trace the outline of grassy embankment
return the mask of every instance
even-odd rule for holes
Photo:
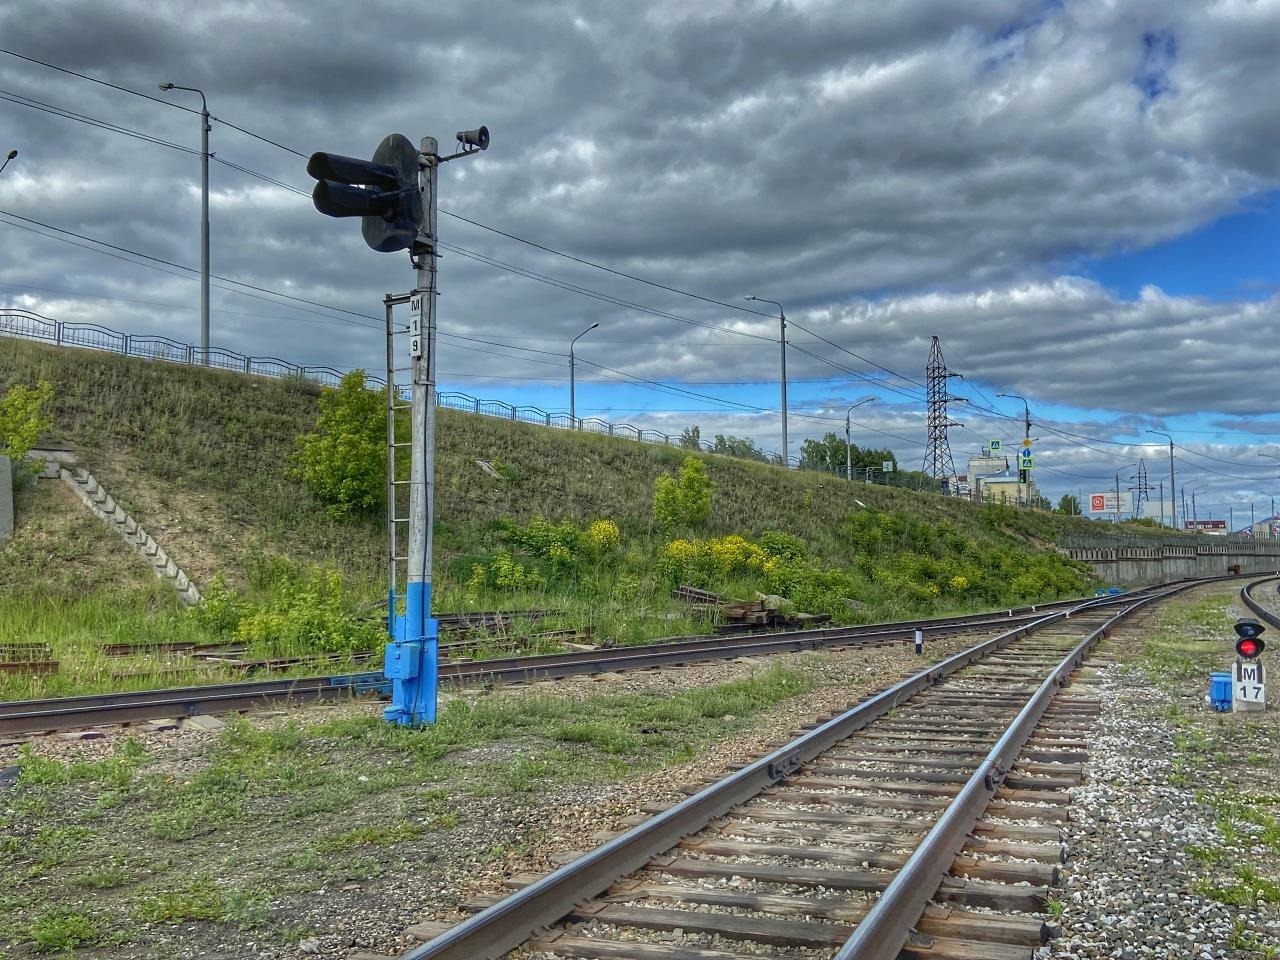
[[[1081,572],[1050,549],[1057,535],[1097,529],[1077,518],[973,505],[967,502],[714,456],[702,456],[714,485],[710,518],[703,528],[662,534],[652,528],[654,479],[678,469],[685,451],[441,410],[438,435],[437,609],[546,607],[559,612],[543,628],[595,626],[598,638],[624,643],[706,629],[668,595],[672,577],[748,598],[755,589],[785,593],[806,609],[852,622],[1048,600],[1086,588]],[[185,614],[137,561],[133,565],[82,520],[47,523],[49,495],[39,490],[21,494],[19,538],[0,554],[0,623],[14,625],[2,639],[46,640],[64,663],[62,676],[47,681],[1,680],[0,697],[30,696],[153,682],[163,659],[148,656],[107,663],[94,652],[101,641],[220,640],[238,632],[261,655],[377,647],[377,630],[358,626],[358,615],[377,611],[384,592],[381,519],[333,520],[287,469],[296,438],[316,424],[318,389],[304,382],[270,380],[5,340],[0,358],[0,388],[47,378],[55,387],[53,436],[74,443],[84,462],[208,593],[215,576],[228,583],[237,601],[197,617]],[[536,517],[572,524],[571,546],[582,547],[586,525],[602,517],[617,524],[622,540],[602,552],[541,553],[527,525]],[[669,561],[668,541],[740,535],[753,543],[770,530],[800,538],[775,554],[744,554],[741,545],[702,546],[702,555],[681,567]],[[506,479],[494,480],[475,460],[492,460]],[[525,577],[501,576],[504,557],[525,572]],[[337,571],[342,597],[334,600],[335,580],[314,571]]]

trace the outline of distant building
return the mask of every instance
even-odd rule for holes
[[[1024,496],[1031,502],[1036,502],[1040,495],[1033,478],[1028,484],[1019,484],[1018,470],[1010,468],[974,481],[975,499],[985,502],[1006,503],[1012,505],[1017,505],[1024,502]]]
[[[1280,539],[1280,516],[1273,516],[1259,520],[1247,529],[1254,538],[1261,539]]]
[[[1226,535],[1228,531],[1226,519],[1205,519],[1201,520],[1185,520],[1184,529],[1188,531],[1193,531],[1213,535]]]

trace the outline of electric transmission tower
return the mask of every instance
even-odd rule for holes
[[[956,474],[948,438],[948,428],[952,426],[964,426],[949,420],[946,404],[963,399],[949,395],[947,387],[948,378],[959,375],[947,371],[938,336],[934,336],[927,368],[928,430],[928,444],[924,460],[924,472],[929,476],[942,481],[946,490]]]
[[[1148,501],[1150,490],[1144,458],[1138,462],[1138,471],[1136,477],[1136,486],[1129,488],[1135,492],[1134,516],[1142,516],[1141,504]]]

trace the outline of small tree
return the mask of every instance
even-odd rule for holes
[[[680,439],[680,446],[685,449],[697,450],[701,448],[700,428],[697,424],[685,429],[682,433]]]
[[[361,370],[355,370],[344,376],[338,389],[324,392],[320,398],[321,411],[315,432],[299,437],[294,472],[319,500],[327,504],[330,515],[339,518],[373,511],[385,502],[387,413],[384,396],[365,387],[365,373]]]
[[[1082,512],[1080,502],[1076,496],[1068,494],[1061,497],[1057,507],[1058,511],[1064,514],[1072,516],[1079,516]]]
[[[712,482],[706,472],[705,466],[698,458],[686,457],[676,478],[664,473],[655,481],[654,504],[654,517],[656,525],[665,532],[683,527],[694,528],[705,525],[710,515]]]
[[[32,481],[38,473],[38,469],[26,463],[25,457],[38,441],[41,434],[50,428],[52,420],[46,409],[53,398],[53,386],[49,381],[40,380],[34,389],[15,384],[0,397],[0,456],[8,456],[13,463],[15,485],[21,487]]]

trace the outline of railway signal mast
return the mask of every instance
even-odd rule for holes
[[[442,157],[435,137],[423,137],[417,147],[399,133],[384,138],[369,161],[325,153],[312,154],[306,171],[318,181],[312,199],[318,211],[332,217],[362,217],[362,233],[368,246],[382,253],[408,249],[417,284],[407,297],[388,297],[388,317],[392,302],[410,302],[409,350],[412,376],[410,463],[408,517],[396,516],[398,480],[394,470],[394,419],[397,398],[389,396],[388,516],[390,529],[389,634],[383,671],[392,684],[392,702],[384,711],[385,719],[405,726],[435,723],[437,707],[438,665],[438,627],[431,615],[432,546],[435,410],[435,352],[437,276],[437,186],[439,164],[488,149],[490,139],[487,126],[457,133],[458,151]],[[397,557],[395,529],[398,523],[408,524],[407,550]],[[399,597],[395,572],[397,562],[406,563],[404,594]]]

